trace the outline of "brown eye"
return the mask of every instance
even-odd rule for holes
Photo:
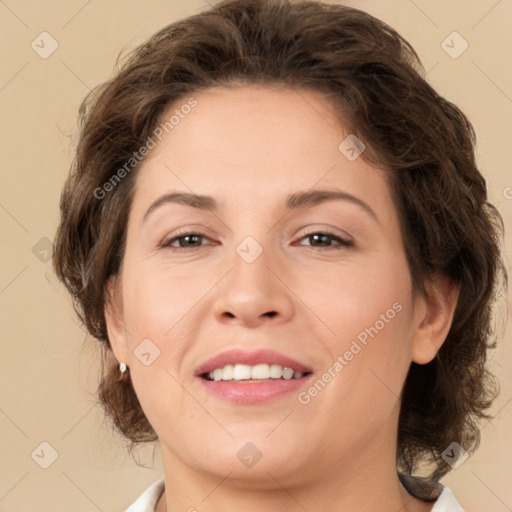
[[[354,245],[353,242],[349,241],[331,233],[325,232],[316,232],[305,235],[300,240],[308,239],[310,242],[309,246],[317,248],[321,250],[334,250],[346,247],[350,247]],[[331,243],[334,241],[336,244]]]
[[[194,233],[184,233],[165,240],[160,244],[160,248],[183,249],[194,249],[203,245],[199,242],[207,237],[203,234],[199,233],[192,232]],[[178,241],[178,245],[174,244]]]

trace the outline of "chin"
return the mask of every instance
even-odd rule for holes
[[[200,459],[201,470],[214,474],[221,478],[225,477],[229,474],[230,482],[238,481],[241,486],[251,485],[252,488],[266,488],[273,487],[280,488],[276,481],[283,486],[283,482],[296,483],[304,476],[306,468],[311,467],[308,456],[302,450],[298,450],[298,443],[289,438],[289,443],[275,442],[270,438],[265,439],[266,433],[252,436],[248,436],[244,439],[238,437],[222,443],[222,449],[217,452],[209,451],[207,458]]]

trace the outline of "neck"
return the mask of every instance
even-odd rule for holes
[[[386,447],[373,445],[361,453],[347,454],[343,461],[318,477],[318,472],[312,471],[302,480],[289,475],[274,475],[271,470],[261,471],[258,478],[249,479],[232,476],[232,472],[216,475],[198,472],[185,465],[162,445],[165,482],[165,491],[158,504],[156,511],[214,512],[219,510],[253,512],[264,510],[268,512],[287,511],[321,510],[325,512],[372,512],[376,510],[383,512],[429,512],[434,503],[427,503],[412,497],[401,484],[396,470],[395,453],[396,446],[391,443]],[[347,460],[357,461],[348,465]],[[387,455],[382,452],[383,447]]]

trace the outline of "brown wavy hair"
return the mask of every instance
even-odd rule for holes
[[[53,268],[71,293],[78,314],[92,336],[101,341],[103,360],[98,394],[109,418],[132,445],[158,439],[143,412],[129,378],[119,380],[119,371],[109,343],[104,315],[106,280],[118,273],[123,256],[127,223],[139,163],[99,199],[98,192],[150,137],[164,114],[177,101],[211,87],[239,84],[280,84],[294,89],[311,88],[326,93],[338,104],[340,119],[367,145],[362,157],[389,171],[389,180],[400,219],[414,292],[425,292],[425,284],[434,274],[445,274],[460,286],[460,295],[449,335],[433,361],[424,365],[412,363],[402,393],[398,435],[397,467],[409,475],[425,464],[434,465],[430,476],[436,481],[451,469],[440,455],[454,440],[471,453],[479,443],[478,419],[489,417],[486,412],[496,394],[496,382],[485,366],[488,350],[496,344],[491,325],[491,314],[501,282],[506,286],[507,274],[499,253],[503,222],[497,210],[487,201],[486,183],[475,162],[473,128],[463,113],[452,103],[440,96],[425,80],[423,68],[413,48],[394,29],[363,11],[344,6],[311,1],[265,0],[227,0],[210,9],[167,26],[129,54],[112,79],[93,90],[80,107],[80,136],[72,168],[61,197],[61,222],[57,232]]]

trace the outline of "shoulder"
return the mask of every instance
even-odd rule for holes
[[[431,512],[464,512],[463,508],[459,504],[452,491],[437,481],[425,478],[397,473],[402,484],[409,494],[420,500],[434,503]]]
[[[154,512],[157,503],[160,497],[164,490],[164,486],[165,484],[163,476],[162,478],[155,482],[145,490],[141,496],[123,512]]]
[[[452,491],[448,487],[443,487],[441,494],[431,511],[432,512],[464,512],[464,510],[459,503],[456,498]]]

